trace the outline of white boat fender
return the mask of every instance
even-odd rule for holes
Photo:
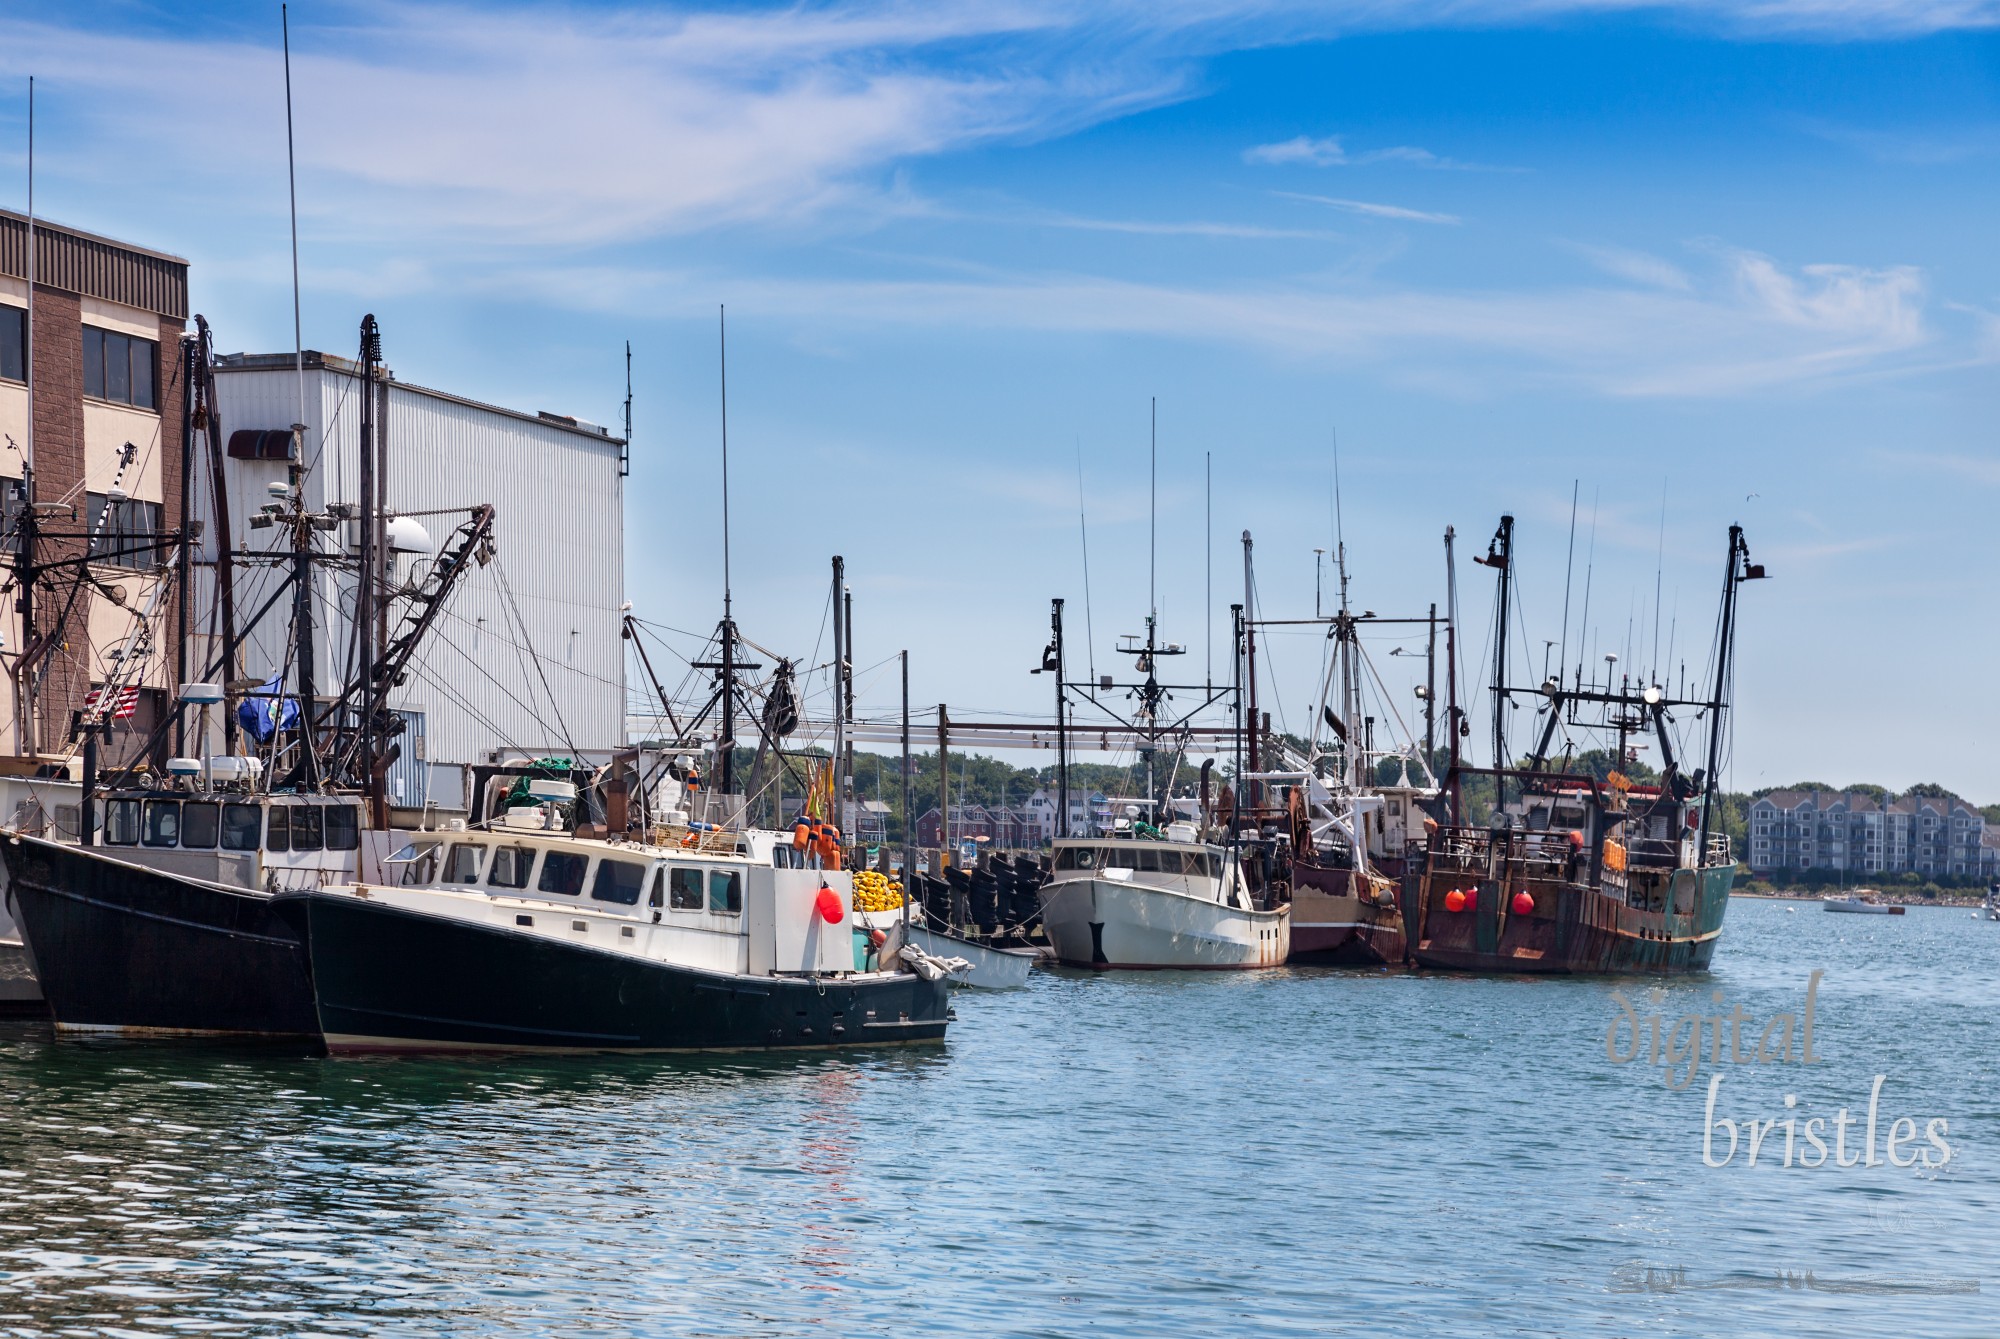
[[[973,963],[961,957],[940,958],[927,953],[915,944],[905,944],[899,956],[911,966],[916,973],[928,981],[935,981],[948,976],[962,976],[972,971]]]

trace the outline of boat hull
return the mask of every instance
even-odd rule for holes
[[[1393,903],[1386,907],[1354,894],[1353,872],[1294,863],[1290,931],[1290,961],[1295,964],[1343,966],[1401,965],[1408,950],[1401,912]]]
[[[1065,965],[1103,970],[1124,969],[1240,970],[1282,966],[1291,952],[1289,910],[1250,911],[1147,885],[1095,878],[1078,878],[1049,883],[1040,892],[1043,925],[1058,960]]]
[[[909,931],[909,941],[927,953],[940,958],[961,957],[972,964],[971,970],[953,979],[964,985],[982,989],[1018,989],[1026,986],[1033,966],[1040,956],[1037,950],[1030,948],[1003,948],[979,943],[912,924]]]
[[[9,879],[9,895],[42,993],[58,1030],[309,1038],[317,1036],[305,950],[298,932],[266,895],[221,886],[113,859],[102,851],[17,835],[0,843]]]
[[[1827,899],[1822,902],[1823,910],[1833,913],[1877,915],[1905,915],[1905,908],[1898,905]]]
[[[1672,974],[1707,970],[1719,939],[1736,867],[1731,865],[1686,872],[1692,883],[1685,911],[1648,911],[1629,906],[1621,899],[1590,887],[1539,880],[1502,884],[1457,873],[1431,873],[1420,882],[1412,958],[1421,967],[1464,971],[1545,974]],[[1450,889],[1477,890],[1472,910],[1448,912],[1443,899]],[[1518,891],[1527,891],[1536,904],[1533,913],[1518,916],[1509,909]]]
[[[319,1021],[328,1051],[337,1054],[409,1051],[550,1051],[563,1052],[815,1049],[942,1040],[949,1015],[948,983],[901,972],[854,978],[754,977],[707,971],[556,941],[333,892],[281,894],[306,929]]]

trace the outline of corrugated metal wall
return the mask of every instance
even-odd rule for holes
[[[388,506],[403,513],[460,509],[459,514],[420,517],[435,541],[444,541],[474,503],[494,505],[498,559],[460,582],[392,705],[423,714],[428,764],[479,762],[490,749],[542,753],[617,746],[623,741],[624,659],[620,630],[623,577],[622,487],[616,441],[391,384],[388,414]],[[309,478],[308,505],[358,500],[359,380],[328,369],[307,368],[308,457],[329,425],[327,453]],[[291,370],[261,369],[218,373],[224,430],[287,427],[297,415],[296,383]],[[269,501],[268,483],[285,477],[282,463],[230,461],[230,489],[237,548],[270,549],[279,531],[245,529],[247,515]],[[328,578],[322,586],[320,626],[338,629],[319,650],[320,683],[330,686],[344,675],[352,580]],[[285,664],[288,606],[264,620],[246,648],[245,672],[260,677]],[[275,576],[240,575],[237,607],[246,620],[275,584]],[[417,575],[403,557],[396,575]]]

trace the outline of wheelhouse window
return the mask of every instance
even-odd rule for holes
[[[501,846],[494,849],[488,875],[488,886],[519,890],[527,886],[535,855],[533,847]]]
[[[550,851],[544,856],[542,872],[536,887],[540,892],[573,897],[582,893],[589,856],[554,851]]]
[[[740,913],[742,909],[741,874],[737,871],[712,870],[709,874],[709,911],[730,914]]]
[[[326,849],[339,851],[356,850],[359,846],[359,809],[348,805],[337,805],[326,808],[324,816],[324,832]]]
[[[1058,857],[1055,867],[1059,869],[1090,869],[1096,867],[1100,853],[1096,848],[1086,847],[1068,847]]]
[[[469,885],[479,883],[482,859],[485,849],[481,844],[460,842],[452,844],[446,856],[441,883]]]
[[[91,326],[82,326],[85,396],[151,410],[156,409],[155,382],[158,349],[157,342]]]
[[[143,803],[143,822],[142,843],[150,847],[173,847],[178,845],[180,828],[180,802],[168,800],[148,800]]]
[[[397,883],[407,887],[428,885],[435,880],[441,844],[436,842],[413,842],[402,847],[383,862],[390,868]],[[271,812],[274,823],[282,810],[274,807]]]
[[[261,807],[255,804],[227,803],[222,806],[220,840],[223,849],[240,851],[257,850],[261,835]]]
[[[700,910],[704,904],[703,889],[703,876],[701,870],[677,867],[669,870],[670,892],[669,904],[673,909]]]
[[[265,845],[267,852],[284,853],[290,851],[290,806],[273,805],[269,811],[267,839]]]
[[[301,805],[291,807],[291,838],[292,848],[294,852],[317,851],[323,848],[324,840],[322,817],[323,811],[319,806]]]
[[[590,895],[593,900],[624,905],[636,905],[644,885],[647,866],[640,863],[605,859],[600,861],[593,881]]]
[[[215,849],[218,841],[220,821],[220,804],[207,801],[189,801],[183,806],[182,817],[181,846],[186,849]]]
[[[116,799],[108,802],[106,809],[105,828],[106,844],[130,846],[139,843],[141,829],[139,800]]]
[[[23,308],[0,306],[0,379],[25,382],[27,311]]]

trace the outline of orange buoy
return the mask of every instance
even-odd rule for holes
[[[792,844],[794,849],[798,851],[804,851],[808,846],[810,838],[809,824],[802,818],[794,822]]]
[[[1463,911],[1466,905],[1466,895],[1458,889],[1452,889],[1445,894],[1444,904],[1448,912],[1457,913]]]
[[[1583,835],[1580,830],[1570,830],[1568,833],[1569,842],[1573,849],[1580,850],[1583,846],[1584,842]]]
[[[1464,906],[1467,911],[1473,911],[1477,910],[1478,891],[1476,887],[1464,890]]]
[[[841,899],[827,884],[823,882],[817,895],[816,902],[817,913],[829,924],[838,924],[845,918],[846,912]]]
[[[1514,914],[1524,916],[1532,914],[1535,907],[1534,900],[1530,894],[1524,890],[1516,893],[1512,898],[1511,905]]]

